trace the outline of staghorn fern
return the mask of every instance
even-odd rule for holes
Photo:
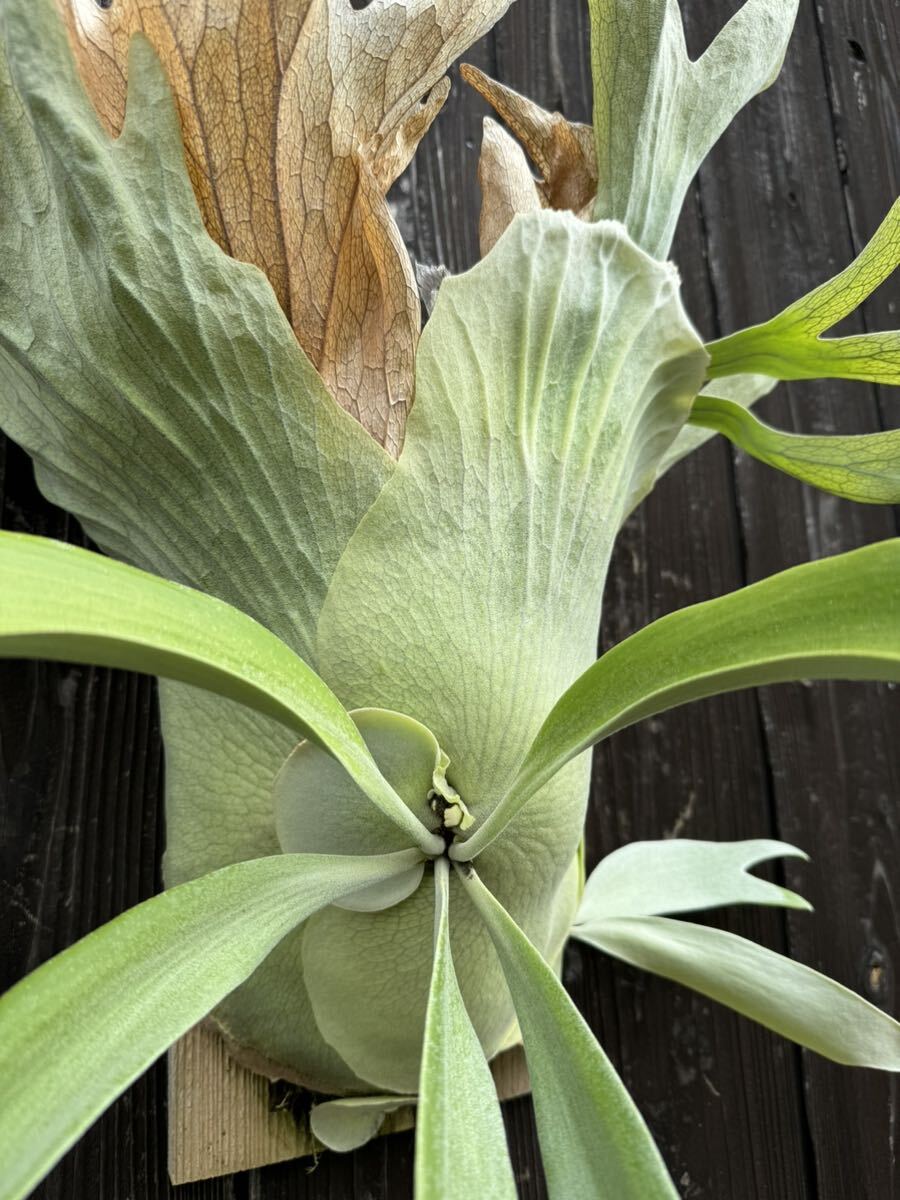
[[[772,431],[747,410],[780,377],[900,381],[898,334],[825,338],[900,262],[900,207],[895,206],[856,263],[766,323],[705,345],[684,311],[668,245],[691,176],[736,111],[776,76],[797,8],[795,0],[749,0],[697,63],[687,60],[676,0],[592,0],[595,129],[568,124],[473,71],[468,74],[521,140],[541,176],[534,180],[520,145],[494,125],[482,158],[484,259],[466,275],[444,280],[421,339],[409,268],[383,197],[440,104],[444,67],[508,7],[505,3],[320,4],[296,32],[271,90],[281,241],[239,245],[239,204],[204,141],[203,61],[169,45],[139,6],[120,5],[108,25],[121,95],[103,76],[78,5],[65,8],[75,59],[50,1],[6,0],[0,12],[0,424],[32,453],[43,492],[75,513],[101,548],[130,565],[24,536],[0,535],[0,652],[127,667],[160,675],[168,781],[167,892],[124,915],[35,971],[0,1000],[0,1197],[23,1197],[103,1108],[184,1031],[211,1011],[237,1056],[337,1098],[312,1110],[312,1128],[324,1142],[345,1150],[376,1132],[385,1111],[418,1098],[416,1197],[515,1196],[487,1059],[523,1037],[550,1195],[559,1200],[677,1195],[637,1110],[556,976],[567,936],[689,985],[838,1062],[900,1070],[900,1025],[833,981],[749,942],[671,916],[735,902],[805,907],[800,897],[746,874],[752,864],[797,851],[779,843],[637,843],[607,857],[583,886],[580,860],[589,746],[644,717],[720,691],[799,678],[900,679],[900,542],[887,542],[807,565],[659,620],[594,661],[601,594],[617,531],[660,474],[713,430],[816,487],[875,503],[900,500],[895,434],[802,439]],[[298,186],[295,150],[277,141],[288,113],[311,166],[343,181],[327,198]],[[386,47],[383,95],[361,65],[368,43]],[[316,115],[333,134],[325,151],[308,131]],[[187,109],[181,71],[195,82],[197,111]],[[323,54],[334,90],[318,94]]]

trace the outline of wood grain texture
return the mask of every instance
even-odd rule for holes
[[[244,1171],[319,1153],[324,1149],[310,1132],[305,1112],[301,1114],[292,1104],[289,1090],[280,1104],[268,1080],[240,1066],[228,1052],[220,1035],[202,1023],[183,1036],[168,1054],[168,1173],[173,1183],[181,1184]],[[499,1099],[507,1100],[528,1094],[530,1085],[522,1047],[516,1047],[498,1056],[490,1065]],[[379,1135],[384,1136],[410,1129],[415,1122],[412,1108],[403,1108],[385,1116]]]
[[[618,734],[596,756],[588,839],[589,863],[626,840],[675,832],[697,837],[784,837],[812,853],[811,864],[791,863],[784,881],[813,899],[816,915],[734,912],[720,923],[823,969],[896,1013],[900,962],[900,693],[895,689],[817,683],[710,700]],[[683,274],[689,311],[710,337],[769,314],[850,260],[900,189],[900,136],[897,117],[900,8],[896,0],[801,0],[800,20],[780,82],[743,113],[704,167],[686,205],[673,255]],[[885,1200],[899,1193],[897,1080],[835,1067],[676,987],[575,946],[566,957],[566,984],[621,1070],[657,1137],[685,1200]],[[157,888],[163,833],[159,801],[160,751],[152,686],[120,674],[51,665],[0,664],[0,837],[3,982],[10,982],[74,938]],[[818,495],[715,442],[674,470],[630,521],[620,541],[607,592],[601,644],[608,645],[653,618],[807,559],[898,532],[894,515]],[[167,1180],[164,1069],[158,1065],[105,1116],[38,1191],[43,1200],[202,1200],[402,1200],[412,1194],[412,1135],[399,1132],[350,1155],[277,1166],[172,1190]],[[485,104],[456,84],[444,111],[391,197],[400,228],[418,257],[459,270],[476,259],[478,244],[477,158]],[[518,0],[496,30],[465,57],[491,75],[578,122],[590,117],[586,13],[581,0]],[[760,408],[773,423],[810,432],[863,431],[900,425],[898,397],[860,385],[803,383],[779,388]],[[25,457],[11,445],[0,456],[3,526],[78,540],[78,529],[37,495]],[[545,1198],[529,1101],[505,1106],[509,1137],[523,1200]],[[683,0],[690,47],[698,52],[739,0]],[[898,290],[895,282],[879,289],[856,320],[858,329],[898,324]]]
[[[243,1068],[227,1053],[223,1040],[213,1030],[199,1025],[182,1037],[168,1054],[168,1171],[174,1184],[212,1178],[311,1154],[315,1143],[288,1107],[272,1106],[268,1080]]]

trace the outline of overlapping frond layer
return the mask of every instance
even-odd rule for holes
[[[516,219],[485,260],[465,275],[445,280],[420,345],[416,402],[395,474],[361,524],[337,569],[320,621],[318,655],[324,675],[350,708],[379,706],[406,713],[430,728],[450,761],[449,777],[479,826],[509,783],[541,721],[560,693],[592,660],[606,565],[621,519],[652,479],[659,459],[680,429],[705,370],[705,355],[680,306],[677,273],[640,252],[618,224],[588,224],[573,215],[544,211]],[[311,922],[304,938],[304,964],[315,1011],[328,1037],[357,1072],[389,1089],[415,1085],[417,1058],[403,1064],[395,1038],[399,993],[405,1027],[422,1029],[429,980],[422,966],[431,943],[431,906],[418,895],[382,914],[322,913]],[[587,799],[583,763],[555,778],[527,820],[481,865],[486,881],[549,957],[554,919],[572,900],[563,883],[575,857]],[[488,1053],[495,1054],[513,1018],[496,959],[471,908],[462,902],[451,921],[453,956],[468,1011]],[[354,967],[374,983],[364,995],[348,985],[348,969],[329,952],[336,940],[353,947]]]
[[[78,82],[64,31],[50,0],[11,0],[0,10],[0,241],[6,249],[0,264],[0,426],[34,456],[40,485],[50,499],[76,514],[103,550],[161,575],[197,586],[248,611],[309,660],[319,605],[344,544],[392,470],[389,457],[331,400],[259,271],[226,256],[206,234],[185,170],[181,139],[169,88],[150,45],[141,37],[132,44],[128,117],[118,141],[108,137]]]
[[[395,456],[399,451],[407,409],[413,396],[414,356],[419,330],[419,305],[409,258],[384,198],[446,99],[449,83],[443,75],[451,63],[501,16],[512,0],[408,0],[403,4],[377,1],[357,11],[351,4],[285,0],[212,5],[183,4],[173,0],[120,0],[104,9],[91,0],[57,0],[64,12],[82,77],[108,131],[119,132],[125,119],[129,40],[136,31],[145,34],[159,54],[176,96],[192,182],[209,232],[229,254],[260,267],[267,274],[296,335],[335,398]]]

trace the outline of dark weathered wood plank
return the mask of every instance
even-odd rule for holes
[[[756,320],[841,268],[860,249],[895,196],[898,173],[896,62],[887,49],[897,41],[896,5],[830,5],[827,9],[809,2],[802,9],[782,83],[724,139],[716,158],[701,175],[717,311],[726,330]],[[900,790],[896,745],[890,744],[900,726],[900,699],[888,689],[822,685],[765,690],[758,697],[779,834],[810,851],[812,865],[788,870],[788,882],[802,881],[818,915],[790,917],[789,942],[793,956],[828,973],[894,1012],[898,1008],[894,979],[900,946],[896,886],[900,864],[900,841],[894,811]],[[806,1054],[802,1062],[812,1172],[821,1198],[894,1196],[900,1184],[889,1148],[894,1140],[897,1082],[879,1073],[843,1070]],[[859,507],[816,494],[739,456],[736,471],[748,579],[759,578],[801,560],[832,553],[896,533],[891,510]],[[782,387],[762,405],[766,416],[785,427],[824,432],[878,430],[895,401],[879,406],[875,389],[836,382]],[[851,324],[855,328],[896,326],[897,289],[895,280]],[[751,162],[763,185],[750,192],[742,185],[741,166]],[[735,245],[728,230],[735,228],[759,233]]]
[[[785,923],[775,912],[730,914],[723,924],[835,975],[879,1003],[896,1007],[899,749],[897,696],[844,685],[787,688],[711,701],[626,732],[597,755],[588,844],[590,862],[625,840],[676,833],[699,837],[785,836],[813,852],[813,864],[790,869],[788,881],[814,898],[819,913]],[[707,335],[763,316],[845,263],[875,226],[897,190],[897,0],[806,0],[782,81],[743,115],[704,171],[686,209],[675,248],[691,313]],[[677,987],[648,978],[576,946],[567,957],[566,983],[633,1088],[685,1196],[746,1200],[891,1196],[898,1190],[892,1131],[897,1085],[886,1078],[830,1067]],[[163,833],[159,795],[160,747],[151,686],[125,675],[50,665],[0,663],[0,893],[2,982],[10,982],[82,933],[155,890]],[[890,515],[822,499],[713,443],[671,474],[629,523],[621,539],[608,589],[602,639],[608,645],[658,615],[805,559],[894,532]],[[477,160],[483,104],[459,85],[395,199],[402,225],[417,256],[460,270],[477,258]],[[39,1191],[43,1198],[156,1200],[173,1194],[165,1176],[165,1072],[158,1066],[112,1109]],[[590,109],[585,7],[580,0],[519,0],[498,29],[466,57],[538,100],[585,121]],[[177,1190],[189,1200],[398,1199],[412,1194],[412,1135],[400,1133],[349,1156],[283,1166]],[[900,424],[896,397],[832,384],[783,389],[762,410],[773,420],[823,431]],[[12,447],[0,455],[2,526],[79,540],[77,526],[39,498],[23,454]],[[509,1104],[505,1117],[522,1195],[527,1200],[545,1197],[529,1103]],[[691,46],[699,51],[738,0],[683,0]],[[897,323],[897,293],[882,289],[862,318],[873,328]]]
[[[586,967],[586,979],[576,994],[585,1012],[597,1015],[597,1026],[668,1155],[674,1173],[688,1196],[779,1197],[807,1196],[801,1141],[800,1095],[792,1051],[762,1031],[678,988],[602,962],[589,951],[576,951]],[[589,862],[625,841],[673,835],[720,839],[769,836],[775,832],[765,790],[765,768],[752,696],[738,695],[669,714],[617,736],[597,755],[595,795],[589,827]],[[724,446],[712,444],[666,479],[625,530],[607,591],[603,641],[607,646],[665,612],[739,587],[743,580],[729,457]],[[703,321],[709,304],[697,275],[703,271],[702,233],[693,211],[682,221],[677,247],[693,315]],[[746,911],[728,915],[726,927],[782,950],[785,946],[781,919],[776,913]]]

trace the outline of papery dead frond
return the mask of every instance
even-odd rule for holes
[[[443,78],[448,65],[501,16],[512,0],[412,0],[404,5],[377,0],[358,12],[347,2],[304,0],[211,5],[192,0],[122,0],[104,10],[92,0],[56,0],[65,17],[83,81],[105,126],[116,135],[123,125],[127,87],[127,47],[133,33],[144,32],[160,55],[177,98],[191,179],[210,235],[232,256],[258,265],[267,275],[299,339],[338,401],[396,455],[413,389],[413,362],[421,318],[411,264],[384,198],[441,107],[449,86]]]

